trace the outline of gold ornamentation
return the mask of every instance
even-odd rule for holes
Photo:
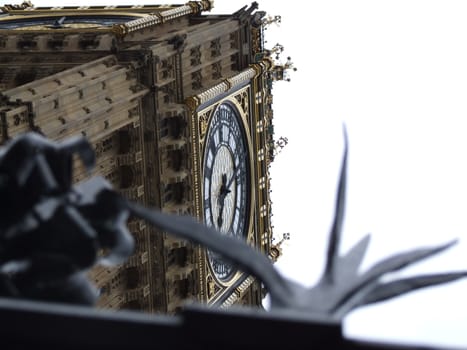
[[[214,282],[212,277],[210,276],[208,276],[207,282],[207,286],[208,298],[210,299],[214,296],[215,292],[215,282]]]
[[[185,106],[186,104],[193,113],[196,109],[197,109],[200,104],[200,101],[198,97],[196,96],[190,96],[192,97],[188,97],[185,101]]]
[[[261,31],[255,28],[252,28],[252,49],[253,53],[258,54],[256,53],[261,53],[262,49],[261,36]]]
[[[208,127],[208,123],[212,110],[209,110],[199,116],[199,121],[198,119],[199,125],[199,134],[200,142],[202,142],[207,131]]]
[[[243,91],[235,96],[235,97],[242,109],[243,113],[248,114],[248,110],[249,102],[248,104],[249,98],[248,91],[245,90]]]
[[[225,309],[231,306],[237,301],[244,295],[246,291],[254,281],[255,280],[253,277],[249,276],[241,283],[239,287],[237,287],[231,295],[224,301],[220,307],[222,308],[220,309]]]
[[[207,280],[207,291],[208,301],[212,299],[221,289],[220,287],[215,281],[211,275],[208,275]]]

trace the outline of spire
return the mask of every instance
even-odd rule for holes
[[[277,262],[278,258],[282,255],[282,245],[285,241],[290,240],[290,233],[283,233],[281,240],[276,244],[272,244],[270,249],[269,256],[273,263]],[[272,239],[273,243],[275,241],[274,236]]]
[[[288,139],[286,137],[282,137],[282,136],[275,142],[274,149],[274,156],[278,155],[288,143]]]
[[[264,49],[260,56],[264,59],[268,60],[271,64],[269,70],[271,74],[270,78],[273,81],[278,81],[282,80],[289,81],[291,80],[289,76],[290,71],[297,71],[297,69],[294,65],[290,56],[287,57],[285,62],[281,58],[281,56],[284,51],[284,46],[278,43],[270,49]]]
[[[264,30],[267,30],[268,26],[274,24],[277,26],[279,26],[281,22],[281,17],[280,15],[276,15],[274,16],[268,16],[262,20],[262,25]]]

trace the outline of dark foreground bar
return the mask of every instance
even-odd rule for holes
[[[252,309],[216,310],[198,306],[188,308],[176,316],[152,315],[136,312],[99,310],[87,307],[0,298],[0,338],[3,344],[10,344],[3,348],[20,348],[101,349],[189,349],[198,348],[205,349],[238,348],[274,349],[282,347],[288,349],[429,349],[425,347],[400,346],[352,341],[343,338],[340,324],[322,320],[314,320],[299,314],[288,312],[262,312]]]

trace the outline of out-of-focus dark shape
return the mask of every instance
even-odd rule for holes
[[[319,283],[314,287],[306,288],[280,275],[265,257],[242,242],[217,233],[214,229],[208,228],[188,217],[172,216],[152,211],[133,203],[129,203],[131,212],[158,227],[205,246],[217,252],[243,270],[259,278],[264,284],[270,293],[272,309],[283,309],[329,320],[341,321],[346,314],[358,307],[390,298],[421,288],[448,282],[467,276],[467,272],[443,273],[398,280],[386,283],[379,280],[387,273],[399,270],[413,263],[441,252],[452,246],[454,242],[430,248],[423,248],[398,254],[382,261],[362,274],[358,274],[358,269],[366,251],[369,241],[368,235],[344,256],[338,255],[344,217],[348,144],[347,135],[344,128],[345,148],[339,181],[334,218],[331,231],[325,270]]]
[[[345,133],[345,148],[336,201],[336,210],[332,226],[325,270],[322,278],[316,286],[308,288],[288,280],[276,271],[269,259],[240,240],[229,237],[186,216],[171,215],[149,209],[125,199],[113,190],[107,181],[100,177],[95,177],[75,187],[71,186],[71,155],[78,153],[89,169],[93,164],[93,153],[85,139],[75,139],[62,143],[53,143],[35,134],[25,134],[9,144],[0,156],[0,199],[3,212],[9,214],[0,218],[0,295],[90,304],[96,299],[96,292],[82,273],[97,262],[114,263],[122,262],[132,251],[133,241],[125,226],[129,214],[143,219],[160,229],[202,245],[219,254],[242,270],[255,276],[262,281],[270,294],[272,309],[304,314],[312,318],[340,322],[345,315],[356,307],[383,300],[420,288],[447,282],[466,276],[467,272],[459,272],[416,277],[384,283],[380,281],[380,277],[449,248],[453,243],[398,254],[384,260],[361,275],[357,272],[369,242],[369,235],[360,241],[348,254],[339,257],[338,252],[344,215],[347,157],[347,137]],[[98,258],[100,250],[107,252]]]
[[[93,304],[97,298],[97,292],[85,276],[85,272],[96,263],[119,263],[131,254],[133,247],[133,240],[126,228],[127,211],[114,208],[112,202],[104,203],[96,191],[95,180],[91,180],[76,187],[72,187],[72,156],[77,153],[88,170],[94,166],[94,152],[87,141],[82,138],[75,138],[59,143],[52,142],[33,132],[14,139],[4,147],[0,155],[0,295],[14,297],[84,304]]]

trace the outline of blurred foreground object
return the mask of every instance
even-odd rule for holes
[[[431,248],[420,249],[396,255],[384,260],[359,276],[357,271],[369,241],[368,235],[343,257],[337,255],[344,213],[347,152],[347,138],[340,176],[334,221],[332,226],[325,271],[320,282],[312,288],[306,288],[280,275],[266,257],[240,240],[221,234],[215,229],[201,224],[190,217],[167,214],[149,209],[120,197],[103,178],[95,177],[75,187],[71,186],[71,162],[73,153],[79,154],[88,170],[93,166],[94,155],[86,139],[73,139],[60,143],[51,142],[36,134],[31,133],[20,136],[8,144],[0,156],[0,189],[2,210],[0,251],[1,295],[15,297],[92,304],[97,295],[82,273],[96,263],[120,263],[132,253],[133,241],[124,224],[131,213],[156,227],[203,246],[217,253],[241,270],[257,277],[270,293],[272,310],[290,311],[329,321],[341,321],[346,314],[357,307],[390,298],[420,288],[450,281],[466,276],[466,272],[449,273],[415,277],[383,283],[378,280],[384,275],[449,248],[452,243]]]
[[[239,240],[228,237],[189,218],[153,211],[128,201],[112,190],[104,179],[97,177],[75,187],[71,186],[71,158],[76,152],[89,170],[93,166],[94,155],[85,139],[73,139],[60,143],[51,142],[36,134],[25,134],[8,143],[0,154],[0,197],[3,215],[0,219],[0,293],[8,298],[0,298],[0,335],[5,343],[27,348],[38,345],[64,347],[70,349],[116,349],[139,348],[157,345],[160,349],[202,347],[208,349],[227,345],[245,348],[269,348],[274,347],[328,349],[414,349],[418,347],[377,344],[352,341],[343,338],[341,319],[353,308],[422,287],[457,279],[466,273],[457,273],[418,277],[383,284],[378,281],[380,276],[446,249],[451,244],[401,254],[385,260],[359,277],[356,272],[368,242],[367,237],[342,258],[337,255],[344,210],[347,146],[344,155],[326,268],[321,283],[309,289],[289,281],[277,272],[267,258]],[[143,218],[152,224],[207,247],[263,281],[271,295],[272,307],[268,313],[246,308],[226,311],[191,306],[176,316],[157,316],[131,312],[111,312],[76,306],[11,299],[11,297],[84,304],[93,304],[97,294],[82,272],[96,263],[120,263],[131,253],[133,242],[125,227],[126,218],[131,214]],[[231,337],[232,328],[241,333],[241,337]],[[258,337],[257,334],[276,334],[271,337]]]
[[[60,143],[49,141],[37,134],[29,133],[10,141],[0,155],[0,278],[0,295],[12,297],[85,304],[94,304],[98,296],[97,290],[88,280],[84,273],[95,264],[114,264],[122,262],[132,253],[134,242],[126,227],[128,213],[115,208],[112,202],[106,202],[104,198],[97,198],[91,181],[75,187],[71,186],[72,174],[72,156],[78,154],[89,171],[94,165],[94,153],[88,142],[81,138],[73,138]]]

